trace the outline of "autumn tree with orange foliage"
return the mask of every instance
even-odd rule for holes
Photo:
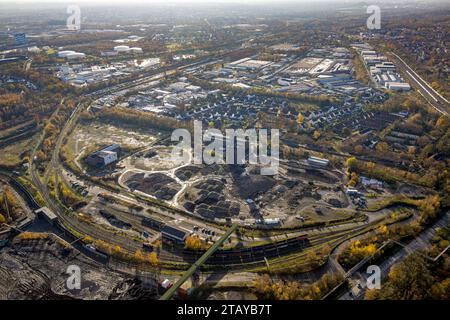
[[[185,243],[185,247],[188,249],[195,250],[199,250],[203,248],[203,242],[198,236],[194,235],[190,235],[186,238]]]
[[[349,246],[340,254],[338,258],[338,262],[343,266],[347,268],[351,268],[363,259],[375,253],[377,248],[375,244],[367,241],[362,242],[361,240],[356,240],[351,242]]]
[[[445,263],[441,264],[434,262],[428,262],[420,253],[415,253],[410,255],[403,261],[393,266],[389,272],[387,280],[383,282],[381,290],[369,290],[366,292],[365,299],[370,300],[422,300],[431,299],[448,300],[450,297],[450,278],[446,275],[449,271]]]
[[[0,225],[6,222],[6,219],[4,215],[0,213]]]
[[[280,280],[274,281],[266,274],[259,277],[254,281],[253,286],[256,294],[262,299],[279,300],[319,300],[337,285],[343,281],[341,274],[328,273],[312,284],[302,286],[300,282],[296,281],[284,281]]]

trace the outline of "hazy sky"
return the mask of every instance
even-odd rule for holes
[[[185,3],[194,2],[210,2],[233,3],[248,3],[269,2],[273,3],[282,2],[306,2],[310,3],[319,2],[339,2],[343,3],[366,2],[363,0],[0,0],[0,3],[28,3],[32,2],[39,3],[56,3],[67,2],[78,3],[82,2],[97,3],[121,3],[140,2],[147,3],[158,2],[162,3],[171,2],[181,2]],[[417,2],[417,0],[397,0],[394,2]],[[392,0],[375,0],[374,2],[392,2]],[[432,0],[423,0],[419,2],[437,2]]]
[[[337,2],[341,4],[350,3],[365,3],[369,4],[386,3],[395,3],[399,4],[404,3],[422,3],[420,4],[429,3],[445,3],[450,1],[448,0],[0,0],[0,4],[11,4],[48,3],[70,3],[75,4],[79,3],[94,4],[100,4],[104,5],[111,4],[125,4],[136,3],[147,4],[158,3],[162,4],[169,3],[181,3],[185,4],[194,3],[217,3],[230,4],[234,3],[247,4],[269,4],[303,3],[311,4],[318,3],[324,3]]]

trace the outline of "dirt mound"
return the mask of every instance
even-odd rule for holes
[[[213,179],[211,178],[197,183],[193,187],[192,197],[193,196],[192,201],[186,201],[183,207],[192,212],[194,212],[204,217],[212,219],[215,218],[222,218],[240,214],[240,204],[227,200],[223,194],[225,187],[226,179]]]
[[[191,165],[189,166],[183,167],[175,171],[175,174],[180,180],[185,181],[189,180],[191,178],[199,172],[200,172],[201,168],[202,167]]]
[[[276,185],[276,181],[273,177],[260,175],[240,175],[234,178],[234,182],[233,191],[235,195],[240,197],[243,199],[247,199],[249,198],[253,199],[259,195],[267,192],[271,189]]]

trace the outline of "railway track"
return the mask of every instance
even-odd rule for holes
[[[104,240],[114,245],[118,245],[123,249],[132,253],[142,248],[142,243],[134,240],[119,233],[82,221],[72,212],[61,207],[51,196],[47,187],[37,174],[36,166],[32,165],[31,170],[32,180],[34,184],[41,193],[48,206],[59,218],[59,225],[63,232],[70,234],[74,237],[88,235],[94,238]],[[308,246],[307,241],[297,237],[260,246],[234,250],[222,250],[215,253],[208,261],[208,265],[222,266],[239,265],[253,263],[264,263],[264,258],[277,258],[297,252]],[[61,175],[61,166],[59,156],[59,152],[63,139],[76,123],[79,115],[86,106],[79,103],[61,130],[51,157],[49,169]],[[141,85],[154,80],[155,76],[169,71],[169,69],[161,69],[150,72],[147,77],[121,84],[111,89],[104,89],[87,95],[92,98],[98,97],[114,91],[123,90]],[[177,214],[192,217],[189,213],[149,199],[143,199],[127,192],[120,192],[120,194],[133,197],[139,202],[143,202],[154,211],[166,214]],[[178,262],[191,263],[196,261],[200,256],[202,252],[191,252],[184,250],[176,253],[163,250],[160,254],[162,258],[170,262]],[[178,69],[188,68],[214,59],[209,58],[198,62],[180,67]],[[135,226],[139,224],[139,219],[127,218],[128,222]],[[122,220],[125,216],[120,214]]]

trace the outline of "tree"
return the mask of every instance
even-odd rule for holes
[[[366,241],[363,242],[359,240],[356,240],[351,242],[349,246],[338,256],[338,260],[340,264],[348,268],[352,267],[357,263],[363,259],[374,254],[376,251],[376,244]]]
[[[315,132],[314,130],[313,137],[315,140],[319,139],[321,135],[320,131],[316,130]]]
[[[356,168],[357,160],[355,157],[351,157],[347,159],[345,163],[347,168],[349,171],[353,171]]]
[[[6,219],[4,215],[0,213],[0,224],[2,224],[6,222]]]
[[[15,196],[14,197],[13,191],[10,186],[6,186],[4,190],[4,200],[5,198],[8,202],[9,206],[10,206],[13,208],[19,208],[20,206],[19,202],[18,201]]]
[[[416,147],[412,146],[408,146],[408,153],[412,155],[416,153]]]
[[[446,300],[450,300],[450,278],[447,278],[442,281],[437,283],[432,286],[431,290],[432,298],[435,299]]]
[[[377,290],[366,295],[366,299],[381,299],[404,300],[419,300],[430,299],[432,296],[431,289],[434,282],[435,282],[425,259],[419,253],[414,253],[409,256],[402,262],[393,266],[383,287],[382,290]],[[434,291],[439,292],[438,287]]]
[[[40,151],[37,151],[36,156],[38,162],[42,162],[46,160],[46,157],[43,151],[42,150],[38,150]]]
[[[328,256],[326,255],[330,254],[331,250],[331,247],[327,244],[325,245],[324,245],[320,251],[321,255],[324,256]]]
[[[135,257],[136,261],[141,262],[145,261],[145,257],[141,250],[140,249],[136,250],[135,255]]]
[[[328,273],[324,275],[317,281],[309,285],[302,286],[300,282],[296,281],[285,281],[281,280],[273,281],[271,279],[267,274],[260,276],[254,280],[253,285],[256,293],[264,299],[277,300],[318,300],[320,299],[343,280],[342,276],[338,274]]]
[[[156,252],[152,252],[148,254],[147,259],[147,260],[150,264],[155,265],[159,264],[159,260],[157,255]]]
[[[314,267],[318,266],[319,262],[320,262],[320,258],[314,250],[310,250],[306,255],[306,260]]]
[[[364,150],[362,146],[360,145],[356,145],[354,149],[356,153],[361,154],[363,151]]]
[[[86,236],[83,238],[83,242],[87,243],[89,244],[94,242],[93,238],[90,236]]]
[[[436,122],[436,126],[440,128],[443,127],[447,126],[449,125],[449,121],[447,117],[447,116],[442,115],[444,116],[439,117],[437,121]]]
[[[422,200],[420,200],[419,205],[418,207],[420,211],[420,215],[419,222],[422,226],[427,224],[432,220],[437,217],[441,204],[441,200],[438,194],[433,196],[429,196]]]
[[[194,250],[198,250],[202,248],[203,244],[202,245],[202,241],[198,236],[194,235],[190,235],[186,238],[185,243],[185,247],[188,249]]]
[[[270,275],[264,274],[255,279],[253,282],[254,289],[259,293],[263,295],[264,297],[269,299],[273,299],[274,297],[272,290]]]
[[[386,225],[382,225],[377,229],[377,233],[380,235],[387,235],[389,231],[388,227]]]
[[[385,142],[381,142],[376,145],[376,150],[380,153],[384,153],[388,151],[389,151],[389,147],[387,143]]]
[[[111,250],[111,254],[114,255],[119,256],[123,256],[124,252],[125,253],[123,249],[118,245],[114,246],[112,246]]]
[[[348,184],[351,187],[355,187],[359,181],[359,179],[358,175],[354,172],[351,173],[351,178]]]

